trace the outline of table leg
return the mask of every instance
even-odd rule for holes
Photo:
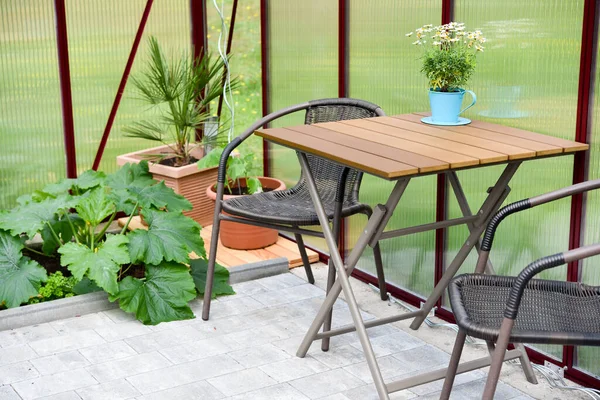
[[[388,393],[379,368],[377,362],[375,355],[368,337],[367,332],[351,287],[348,275],[336,245],[336,240],[329,227],[329,222],[320,198],[305,154],[299,152],[300,163],[305,176],[309,191],[312,200],[330,252],[330,258],[333,262],[338,274],[338,279],[335,283],[340,282],[341,288],[345,295],[356,330],[360,341],[380,399],[384,400],[389,399]],[[327,298],[334,294],[335,284]],[[329,308],[326,308],[323,316],[324,318],[328,312]],[[366,230],[363,234],[370,235]],[[339,290],[335,297],[339,296]],[[320,321],[319,326],[324,322]]]
[[[500,207],[502,204],[503,196],[507,190],[508,184],[516,172],[522,162],[514,162],[508,164],[499,178],[478,212],[478,217],[473,224],[473,228],[470,234],[457,254],[446,270],[438,283],[422,307],[422,314],[415,318],[410,326],[411,329],[417,330],[423,322],[437,301],[442,295],[450,282],[473,248],[486,228],[486,223]]]

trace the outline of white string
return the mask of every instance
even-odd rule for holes
[[[230,70],[228,60],[223,48],[224,44],[224,33],[227,28],[223,12],[224,8],[224,0],[221,3],[221,8],[217,5],[217,1],[213,0],[214,6],[221,19],[221,28],[218,39],[217,45],[219,54],[223,62],[226,69],[226,76],[225,83],[223,87],[223,98],[225,103],[231,114],[231,120],[228,132],[228,142],[232,141],[234,129],[234,120],[235,114],[232,90],[231,87],[231,81]]]

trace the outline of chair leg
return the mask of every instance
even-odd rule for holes
[[[210,306],[211,302],[216,258],[219,238],[220,220],[220,214],[222,207],[223,187],[223,183],[219,183],[217,186],[217,198],[215,203],[215,207],[209,253],[206,281],[203,305],[202,319],[205,321],[209,320]]]
[[[381,251],[378,241],[373,250],[375,263],[378,281],[378,284],[380,292],[380,296],[383,301],[388,300],[388,296],[386,286],[385,275],[383,265]],[[363,212],[369,219],[372,214],[372,210],[368,209]]]
[[[335,281],[336,273],[335,267],[331,261],[329,261],[328,266],[328,273],[326,293],[328,294]],[[333,307],[329,312],[324,322],[323,328],[323,332],[328,332],[331,328],[332,317],[333,311]],[[321,348],[324,352],[329,350],[330,340],[331,338],[327,337],[322,339]]]
[[[299,250],[307,276],[308,282],[312,284],[315,282],[313,274],[306,250],[304,246],[303,237],[299,234],[295,234],[295,237]]]
[[[485,387],[482,399],[487,400],[493,400],[494,395],[503,363],[505,354],[509,343],[511,330],[514,324],[514,320],[505,317],[501,326],[496,348],[492,357],[492,360]]]
[[[449,399],[452,389],[453,384],[455,379],[457,370],[459,365],[460,359],[465,342],[466,338],[466,332],[460,328],[456,339],[447,371],[440,398],[445,400]]]

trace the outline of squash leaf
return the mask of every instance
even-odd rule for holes
[[[107,217],[115,212],[116,208],[115,204],[109,199],[104,188],[102,187],[93,189],[87,196],[81,198],[80,202],[75,208],[82,219],[95,227]]]
[[[67,243],[71,241],[76,232],[74,233],[67,219],[68,217],[76,230],[85,226],[85,222],[76,214],[68,214],[63,216],[59,219],[55,216],[49,223],[54,231],[59,237],[63,243]],[[45,254],[49,255],[53,254],[60,245],[56,240],[48,224],[45,224],[40,233],[43,241],[42,249]]]
[[[47,281],[47,274],[45,269],[36,262],[26,257],[22,256],[23,245],[18,237],[11,236],[8,232],[0,231],[0,304],[4,304],[9,308],[18,306],[23,303],[27,302],[31,297],[37,296],[42,282]]]
[[[127,189],[138,188],[143,188],[154,185],[156,182],[149,171],[148,163],[144,160],[137,164],[131,164],[127,163],[114,173],[108,176],[106,180],[106,185],[111,188],[110,198],[116,203],[118,210],[123,211],[128,214],[131,214],[135,211],[134,206],[137,200],[132,197],[132,193]]]
[[[104,172],[91,170],[87,170],[81,174],[77,179],[71,179],[67,178],[55,183],[49,184],[45,186],[42,192],[50,195],[55,196],[66,193],[74,187],[85,190],[94,188],[103,184],[106,178],[106,174]]]
[[[189,252],[195,252],[198,256],[205,257],[205,252],[202,238],[200,236],[200,226],[194,221],[180,213],[155,211],[146,209],[142,213],[148,224],[148,230],[138,229],[129,234],[129,249],[131,257],[131,262],[135,263],[139,261],[149,264],[157,265],[163,261],[173,261],[186,264],[189,260]]]
[[[110,301],[119,300],[119,305],[124,311],[134,313],[137,319],[146,324],[155,325],[164,322],[194,318],[194,314],[187,303],[196,297],[194,282],[187,267],[181,264],[166,262],[159,265],[146,265],[145,279],[139,279],[128,276],[119,283],[119,292],[115,295],[108,296]]]
[[[72,196],[65,195],[58,198],[47,198],[40,202],[31,202],[18,206],[7,213],[0,214],[0,229],[10,231],[12,235],[16,236],[25,233],[30,238],[43,228],[46,222],[52,221],[56,214],[73,206],[74,202]]]
[[[236,293],[228,283],[229,277],[229,271],[219,264],[215,264],[215,270],[212,294],[211,298],[215,298],[219,295],[231,295]],[[199,258],[191,260],[190,261],[191,274],[196,288],[200,294],[204,294],[206,285],[208,262],[206,259]]]
[[[142,209],[148,209],[152,208],[157,209],[161,209],[165,208],[171,212],[176,212],[193,209],[191,203],[182,196],[176,193],[170,188],[165,185],[164,180],[159,183],[151,186],[141,187],[134,186],[127,189],[131,195],[131,202],[133,203],[138,202]]]
[[[82,280],[84,276],[88,277],[107,292],[114,295],[118,292],[117,275],[121,265],[130,262],[129,256],[126,245],[128,241],[127,237],[123,235],[108,235],[105,241],[93,250],[82,244],[70,242],[59,248],[58,252],[61,254],[61,265],[66,266],[78,280]]]

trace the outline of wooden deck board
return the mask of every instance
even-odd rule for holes
[[[246,251],[227,248],[220,243],[218,244],[217,253],[217,263],[225,267],[229,267],[241,265],[283,257],[288,258],[289,262],[289,269],[302,266],[302,260],[296,244],[290,240],[283,237],[279,237],[278,241],[274,244],[263,249],[259,249]],[[212,230],[212,224],[201,228],[201,236],[204,241],[205,248],[208,255]],[[147,229],[147,226],[143,225],[139,217],[134,217],[130,223],[129,230],[140,229]],[[310,263],[318,262],[320,256],[314,251],[307,249],[307,253]],[[118,220],[119,226],[124,226],[129,218],[125,217]],[[196,258],[196,254],[192,253],[192,258]]]

